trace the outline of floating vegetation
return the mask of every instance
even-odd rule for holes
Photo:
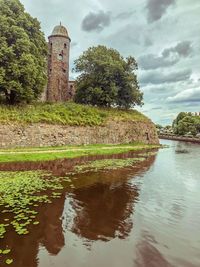
[[[6,262],[7,265],[11,265],[9,264],[13,263],[13,259],[7,259]]]
[[[34,209],[43,203],[50,204],[53,198],[60,198],[62,194],[59,191],[63,189],[62,182],[63,181],[70,183],[70,181],[67,177],[65,178],[53,177],[48,173],[40,171],[8,172],[0,172],[0,206],[2,215],[0,219],[0,237],[2,240],[5,236],[8,229],[14,229],[18,235],[25,235],[29,234],[29,225],[37,226],[40,223],[36,219],[38,212]],[[6,255],[10,253],[11,248],[4,249],[0,247],[0,253],[1,257]],[[13,261],[13,259],[5,259],[5,264],[11,264]],[[48,196],[47,193],[47,189],[48,191]]]
[[[3,249],[5,250],[0,249],[0,257],[2,255],[6,255],[10,253],[11,251],[11,249]],[[5,261],[6,264],[9,265],[12,263],[13,263],[13,259],[7,258]]]
[[[86,164],[80,165],[75,167],[75,171],[78,172],[83,172],[91,170],[93,171],[106,170],[113,170],[121,168],[133,166],[134,163],[140,162],[145,160],[145,158],[141,157],[139,158],[135,158],[117,159],[112,159],[98,160],[92,161]]]
[[[12,172],[0,171],[0,210],[1,214],[0,221],[0,240],[4,240],[6,233],[14,230],[17,235],[24,236],[28,235],[31,230],[39,225],[40,223],[38,216],[38,207],[45,204],[47,205],[51,204],[54,200],[60,198],[62,195],[62,189],[67,188],[72,191],[75,187],[70,177],[55,177],[50,173],[43,171],[26,171]],[[144,161],[146,157],[140,157],[136,158],[114,159],[99,160],[88,162],[74,168],[73,175],[81,172],[105,170],[115,170],[121,168],[135,166],[136,163]],[[0,267],[2,263],[9,265],[14,264],[14,259],[11,258],[13,248],[5,245],[0,244]],[[77,177],[73,177],[74,181]]]
[[[139,154],[139,156],[145,157],[149,157],[153,156],[157,154],[157,151],[150,151],[152,152],[147,152]]]

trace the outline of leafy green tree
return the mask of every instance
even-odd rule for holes
[[[186,113],[185,112],[186,116],[181,116],[182,118],[181,120],[179,115],[179,117],[178,122],[174,128],[174,130],[175,134],[182,135],[186,135],[184,134],[191,133],[194,137],[199,132],[200,128],[200,116],[195,116],[190,113]]]
[[[22,4],[17,0],[0,0],[0,78],[0,95],[4,97],[7,103],[12,104],[23,102],[29,102],[37,99],[40,95],[46,83],[46,65],[47,45],[43,34],[40,29],[40,24],[37,19],[33,18],[27,13],[26,13]]]
[[[179,121],[180,121],[185,117],[189,115],[185,112],[180,112],[176,118],[173,122],[173,125],[172,125],[174,128],[178,125]]]
[[[159,130],[160,130],[164,127],[162,125],[158,124],[156,124],[156,128]]]
[[[100,106],[109,107],[113,105],[123,108],[129,108],[135,105],[142,105],[143,95],[139,88],[136,74],[137,64],[133,57],[123,58],[118,51],[102,46],[98,46],[96,47],[91,47],[80,56],[75,62],[75,66],[74,71],[81,73],[76,82],[76,89],[75,102]]]

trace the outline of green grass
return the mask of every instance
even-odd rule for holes
[[[22,106],[15,106],[13,107],[1,105],[0,108],[0,123],[20,123],[24,124],[31,123],[40,123],[55,124],[77,126],[94,126],[103,125],[110,119],[120,121],[134,120],[135,121],[148,121],[149,119],[139,112],[135,110],[128,110],[128,111],[111,108],[108,109],[92,107],[91,106],[83,105],[76,104],[72,102],[68,102],[61,104],[55,104],[41,103],[32,105]]]
[[[0,150],[0,162],[13,162],[42,161],[46,161],[59,159],[70,158],[74,158],[82,156],[92,155],[96,155],[117,154],[122,153],[130,151],[137,151],[145,149],[151,149],[161,147],[158,145],[148,145],[136,143],[135,144],[117,145],[98,145],[78,146],[74,147],[74,146],[55,147],[41,148],[18,149],[14,150]]]

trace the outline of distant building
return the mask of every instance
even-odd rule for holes
[[[71,40],[69,36],[66,28],[60,24],[54,28],[52,34],[48,38],[48,50],[49,48],[48,57],[48,82],[43,96],[42,97],[42,101],[55,102],[63,102],[69,100],[73,98],[75,92],[74,81],[69,81],[69,66],[70,46]]]

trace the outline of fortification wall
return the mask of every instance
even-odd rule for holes
[[[39,124],[17,125],[0,125],[0,148],[29,147],[57,146],[64,145],[71,145],[94,144],[118,144],[125,143],[140,142],[152,144],[158,144],[159,142],[156,130],[154,124],[150,122],[139,122],[135,121],[129,122],[118,122],[112,121],[103,126],[97,126],[93,127],[87,126],[68,126],[44,124],[40,123]]]

